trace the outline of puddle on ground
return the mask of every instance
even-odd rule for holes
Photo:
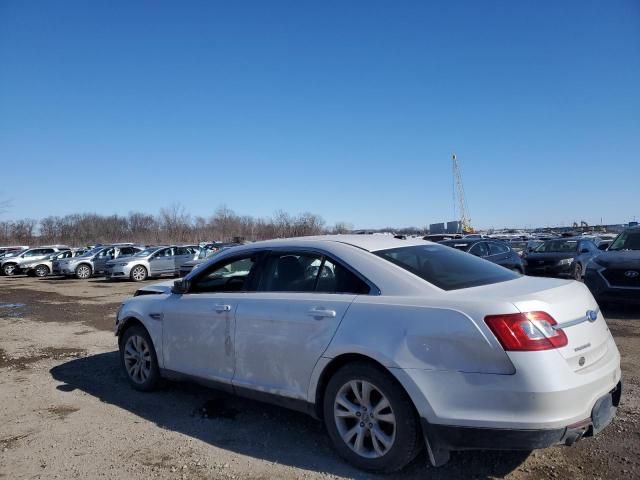
[[[0,318],[19,317],[23,316],[26,305],[21,303],[0,303]]]
[[[220,418],[225,419],[235,420],[236,416],[238,415],[239,411],[227,405],[227,401],[222,398],[216,398],[206,401],[202,407],[193,413],[204,418],[211,418],[216,419]]]

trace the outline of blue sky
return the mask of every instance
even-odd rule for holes
[[[222,203],[242,214],[269,216],[276,210],[317,212],[329,222],[348,221],[359,227],[422,225],[452,218],[451,152],[460,158],[472,224],[481,227],[569,224],[575,220],[625,222],[640,214],[640,3],[636,1],[368,1],[170,1],[3,1],[0,5],[0,196],[13,199],[13,207],[0,218],[40,217],[78,212],[123,213],[134,210],[153,213],[178,201],[194,215],[209,216]]]

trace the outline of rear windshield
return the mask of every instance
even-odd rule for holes
[[[519,275],[495,264],[472,255],[458,250],[440,245],[418,245],[373,252],[377,255],[405,269],[432,284],[444,290],[453,290],[497,283],[517,279]]]

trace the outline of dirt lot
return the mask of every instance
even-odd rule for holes
[[[212,478],[219,479],[322,478],[376,478],[351,468],[335,455],[320,423],[303,415],[267,405],[230,397],[189,384],[170,384],[157,393],[144,394],[131,391],[119,369],[115,338],[111,330],[119,301],[138,287],[130,283],[111,284],[97,278],[88,281],[0,276],[0,478]],[[429,467],[424,454],[400,475],[380,478],[498,478],[521,479],[554,478],[640,478],[640,310],[617,310],[605,312],[621,352],[625,389],[618,418],[599,438],[583,440],[573,447],[557,447],[532,453],[467,452],[454,454],[449,465],[436,469]]]

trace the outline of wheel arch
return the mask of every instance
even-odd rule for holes
[[[138,312],[130,311],[124,314],[122,319],[117,325],[115,334],[118,338],[118,347],[120,348],[124,333],[129,329],[135,326],[140,326],[148,333],[157,357],[160,368],[163,368],[164,362],[162,344],[162,329],[161,322],[152,322],[146,323]]]
[[[322,369],[315,383],[312,387],[314,389],[311,395],[314,405],[314,413],[317,418],[322,419],[323,415],[323,406],[325,390],[330,379],[339,369],[348,364],[358,362],[363,363],[367,363],[380,370],[386,373],[397,382],[402,389],[408,394],[404,386],[390,370],[379,361],[370,356],[360,353],[343,353],[331,359]]]

